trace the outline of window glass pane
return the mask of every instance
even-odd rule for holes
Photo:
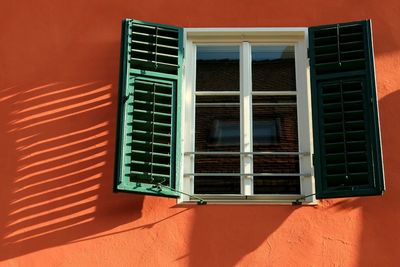
[[[214,152],[231,151],[240,152],[240,108],[238,96],[197,96],[196,101],[195,152]],[[195,176],[194,181],[194,194],[240,194],[240,176]],[[195,155],[195,173],[240,173],[240,155],[224,155],[218,154],[216,155]]]
[[[203,107],[207,106],[209,107],[214,106],[225,107],[223,106],[230,107],[239,106],[240,104],[238,95],[234,96],[235,95],[227,96],[205,96],[201,95],[203,96],[197,96],[196,99],[196,107]]]
[[[194,176],[194,194],[240,194],[240,176],[220,176],[217,175],[213,176]],[[240,173],[240,156],[238,155],[230,156],[232,155],[196,155],[195,162],[195,173]]]
[[[296,103],[296,96],[253,96],[253,151],[258,152],[266,151],[269,152],[298,152],[297,110]],[[295,174],[299,173],[299,155],[254,155],[253,160],[253,169],[254,173],[275,173],[284,174],[286,173]],[[254,194],[298,194],[300,191],[300,183],[299,176],[254,176]]]
[[[194,194],[240,194],[240,180],[237,176],[227,177],[210,177],[196,176],[194,182]]]
[[[252,85],[253,91],[296,91],[295,66],[295,55],[293,46],[280,45],[278,46],[252,46]]]
[[[297,116],[296,98],[295,96],[253,96],[253,151],[285,151],[298,152],[298,147]]]
[[[196,151],[240,151],[240,111],[239,96],[198,96],[196,99],[195,137],[196,143],[195,145]]]
[[[279,176],[281,177],[269,176],[265,177],[255,176],[254,179],[254,194],[300,194],[300,180],[298,176],[293,177],[289,176],[285,177]]]
[[[239,46],[197,46],[196,73],[196,91],[239,91],[239,81],[240,77],[239,68],[239,63],[240,53]]]
[[[288,173],[292,174],[299,173],[299,155],[254,155],[254,164],[253,168],[255,173]]]

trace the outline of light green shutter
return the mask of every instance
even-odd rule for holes
[[[181,69],[183,53],[182,38],[182,29],[174,27],[126,19],[122,24],[120,80],[117,127],[115,173],[114,190],[144,194],[171,197],[178,197],[178,194],[173,190],[177,188],[178,159],[176,151],[179,151],[179,131],[180,127],[178,119],[181,76]]]
[[[371,22],[367,20],[354,22],[313,27],[309,28],[309,51],[311,72],[314,145],[314,158],[317,198],[346,197],[368,195],[381,195],[384,190],[384,180],[379,127],[377,101],[375,84],[371,26]]]

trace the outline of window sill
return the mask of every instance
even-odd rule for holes
[[[204,200],[209,204],[213,204],[232,205],[230,204],[239,205],[251,205],[255,204],[260,205],[296,205],[292,203],[299,199],[301,200],[298,205],[309,205],[314,206],[318,204],[318,200],[313,196],[307,198],[307,201],[304,201],[304,195],[271,195],[249,196],[221,195],[217,196],[203,195],[194,195]],[[191,204],[198,204],[199,200],[193,198],[183,200],[178,198],[178,204],[184,204],[182,205]]]

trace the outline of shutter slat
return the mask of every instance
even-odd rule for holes
[[[139,154],[143,154],[150,155],[152,154],[156,156],[165,157],[170,157],[170,154],[166,154],[155,152],[144,151],[138,150],[132,150],[132,154],[138,153]]]
[[[355,32],[353,33],[344,33],[340,34],[340,38],[350,38],[348,37],[353,38],[361,39],[363,38],[363,34],[360,32]]]
[[[153,114],[157,116],[165,116],[170,117],[173,115],[171,114],[166,113],[154,112],[149,110],[145,110],[135,109],[134,112],[148,114]]]
[[[132,140],[132,143],[136,143],[141,144],[150,145],[150,146],[152,145],[162,147],[168,147],[169,149],[170,145],[168,144],[154,142],[150,142],[138,140],[134,140],[133,142]]]
[[[167,54],[152,52],[154,51],[150,51],[135,49],[130,50],[135,53],[143,54],[148,55],[153,55],[153,56],[157,54],[157,55],[161,56],[170,57],[176,59],[178,59],[178,56],[176,55]]]
[[[171,125],[167,123],[162,123],[154,121],[148,121],[136,119],[133,119],[133,122],[131,123],[142,124],[140,123],[145,124],[151,125],[155,124],[153,125],[158,126],[169,127],[170,129]]]
[[[156,93],[145,91],[139,90],[135,90],[135,93],[149,95],[155,95],[160,97],[171,98],[172,96],[168,94]],[[139,95],[138,97],[140,97]]]
[[[153,34],[145,33],[137,31],[135,31],[131,34],[135,35],[149,37],[154,37],[170,40],[178,41],[178,38],[175,38],[161,35],[160,32],[157,36],[157,34]]]
[[[170,177],[168,175],[158,174],[151,174],[144,172],[135,172],[131,173],[131,179],[135,181],[136,182],[144,182],[153,178],[158,179],[156,180],[167,179]],[[143,181],[143,177],[145,178]]]
[[[157,60],[144,59],[136,57],[132,57],[131,60],[132,64],[133,64],[136,66],[142,66],[147,68],[147,65],[145,64],[152,65],[154,64],[159,66],[154,66],[154,70],[161,70],[160,67],[167,67],[178,68],[178,65],[176,64],[171,63],[167,62],[164,62],[160,60],[157,61]],[[141,64],[143,65],[140,65]]]
[[[160,133],[156,132],[147,131],[139,130],[134,130],[131,132],[138,134],[146,135],[150,135],[154,134],[156,136],[166,137],[170,138],[171,136],[171,134]]]
[[[317,45],[323,45],[325,42],[329,44],[330,43],[337,40],[337,38],[336,34],[332,34],[332,35],[317,37],[314,39]]]
[[[152,104],[151,102],[140,100],[134,100],[134,105],[136,104],[140,104],[147,105]],[[164,107],[169,108],[171,108],[171,105],[170,104],[158,103],[152,103],[156,106]]]
[[[144,165],[151,166],[151,165],[155,166],[169,169],[170,167],[170,165],[166,164],[162,164],[153,162],[141,161],[132,160],[131,163],[134,164]]]
[[[148,48],[150,48],[150,52],[151,51],[157,46],[160,49],[167,49],[171,50],[172,53],[177,53],[178,49],[178,47],[174,46],[167,45],[161,44],[156,44],[152,42],[148,42],[136,40],[132,40],[132,46],[135,47],[143,47],[143,45]]]
[[[372,44],[370,42],[370,25],[369,21],[313,27],[309,31],[310,61],[312,85],[313,119],[315,145],[317,198],[338,197],[381,194],[384,189],[383,173],[380,146],[379,125],[377,117],[376,97],[373,64]]]
[[[169,178],[169,175],[158,174],[154,173],[152,174],[144,172],[134,171],[132,171],[131,174],[134,175],[143,176],[147,177],[144,179],[147,180],[152,176],[154,177]]]

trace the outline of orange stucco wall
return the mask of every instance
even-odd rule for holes
[[[0,6],[0,266],[305,266],[400,266],[400,74],[400,36],[398,32],[400,21],[400,4],[399,0],[270,1],[260,0],[238,1],[207,0],[197,1],[162,0],[131,1],[121,0],[54,1],[48,0],[23,1],[1,0]],[[383,197],[372,197],[322,201],[318,206],[304,207],[269,205],[239,205],[177,206],[175,200],[124,194],[112,194],[112,184],[119,59],[120,21],[126,17],[188,27],[251,27],[308,26],[369,18],[373,20],[377,77],[387,189]]]

